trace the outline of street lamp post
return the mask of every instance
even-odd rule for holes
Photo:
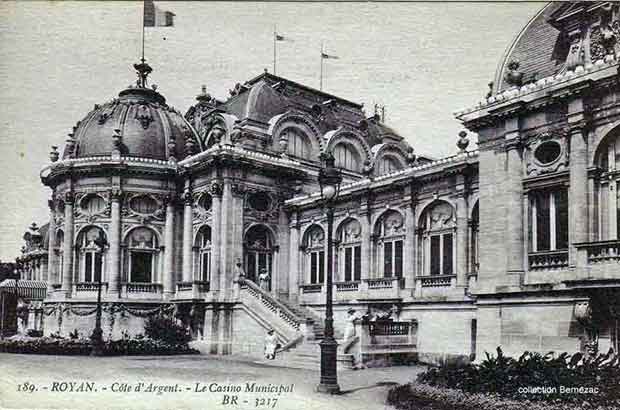
[[[101,296],[102,288],[102,278],[103,272],[100,272],[97,282],[98,288],[97,295],[96,314],[95,327],[90,337],[93,345],[91,353],[92,356],[103,356],[103,331],[101,326],[102,312]],[[106,239],[101,232],[98,238],[94,240],[95,245],[99,248],[102,253],[107,243]]]
[[[325,165],[320,170],[318,180],[320,186],[321,196],[326,213],[328,226],[327,233],[327,242],[328,246],[327,255],[326,294],[326,305],[324,339],[320,342],[321,356],[320,367],[321,365],[320,382],[317,387],[317,392],[334,394],[340,392],[340,388],[337,380],[337,350],[338,344],[334,338],[333,315],[332,285],[333,249],[332,236],[334,211],[333,206],[338,197],[342,178],[338,169],[334,167],[335,159],[331,153],[327,152],[320,156]]]

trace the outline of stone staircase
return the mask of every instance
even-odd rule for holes
[[[311,310],[290,300],[280,299],[258,288],[252,281],[241,281],[241,299],[260,319],[270,324],[287,343],[277,355],[275,360],[261,359],[262,363],[288,367],[315,370],[320,370],[320,342],[324,337],[324,319]],[[338,353],[338,370],[352,369],[354,365],[354,356],[350,354],[344,354]],[[341,341],[343,334],[342,329],[336,329],[334,335],[337,341]],[[303,328],[305,332],[299,332]]]

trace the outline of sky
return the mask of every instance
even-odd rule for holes
[[[146,28],[146,59],[154,69],[151,79],[170,105],[185,113],[204,84],[214,97],[225,100],[229,89],[262,73],[265,68],[273,72],[273,29],[292,41],[278,42],[276,74],[318,89],[321,43],[325,43],[325,51],[340,58],[325,61],[323,91],[363,104],[369,116],[375,103],[385,106],[386,123],[404,136],[417,152],[439,157],[456,153],[457,134],[462,128],[452,112],[476,104],[486,93],[502,54],[525,24],[543,7],[543,3],[343,2],[155,2],[158,8],[175,12],[175,27]],[[43,225],[49,218],[47,203],[51,191],[40,183],[39,170],[49,163],[50,146],[62,146],[73,125],[96,105],[110,100],[136,79],[131,65],[140,58],[141,44],[142,2],[37,2],[0,2],[0,193],[0,260],[9,261],[19,255],[24,231],[33,221]]]

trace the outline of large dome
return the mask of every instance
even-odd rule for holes
[[[148,158],[168,161],[173,156],[177,161],[201,150],[200,142],[194,129],[178,111],[168,106],[164,97],[153,89],[146,88],[146,75],[143,75],[136,85],[121,91],[118,97],[107,103],[97,106],[76,126],[65,147],[63,158],[81,158],[111,155],[115,148],[124,156]],[[139,63],[136,67],[140,78]],[[150,67],[143,63],[146,68],[150,73]]]

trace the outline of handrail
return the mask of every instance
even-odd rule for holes
[[[354,336],[346,340],[342,345],[342,352],[346,354],[351,348],[352,347],[360,340],[360,336]]]
[[[283,352],[295,347],[298,344],[303,341],[305,337],[303,336],[305,335],[301,334],[296,337],[292,339],[288,342],[278,349],[277,348],[276,352]]]
[[[236,281],[241,285],[246,285],[254,291],[260,294],[263,298],[267,300],[278,308],[287,315],[291,317],[292,320],[296,322],[296,325],[298,328],[301,323],[305,322],[305,320],[301,318],[287,307],[275,298],[268,293],[263,290],[252,281],[241,277]]]

